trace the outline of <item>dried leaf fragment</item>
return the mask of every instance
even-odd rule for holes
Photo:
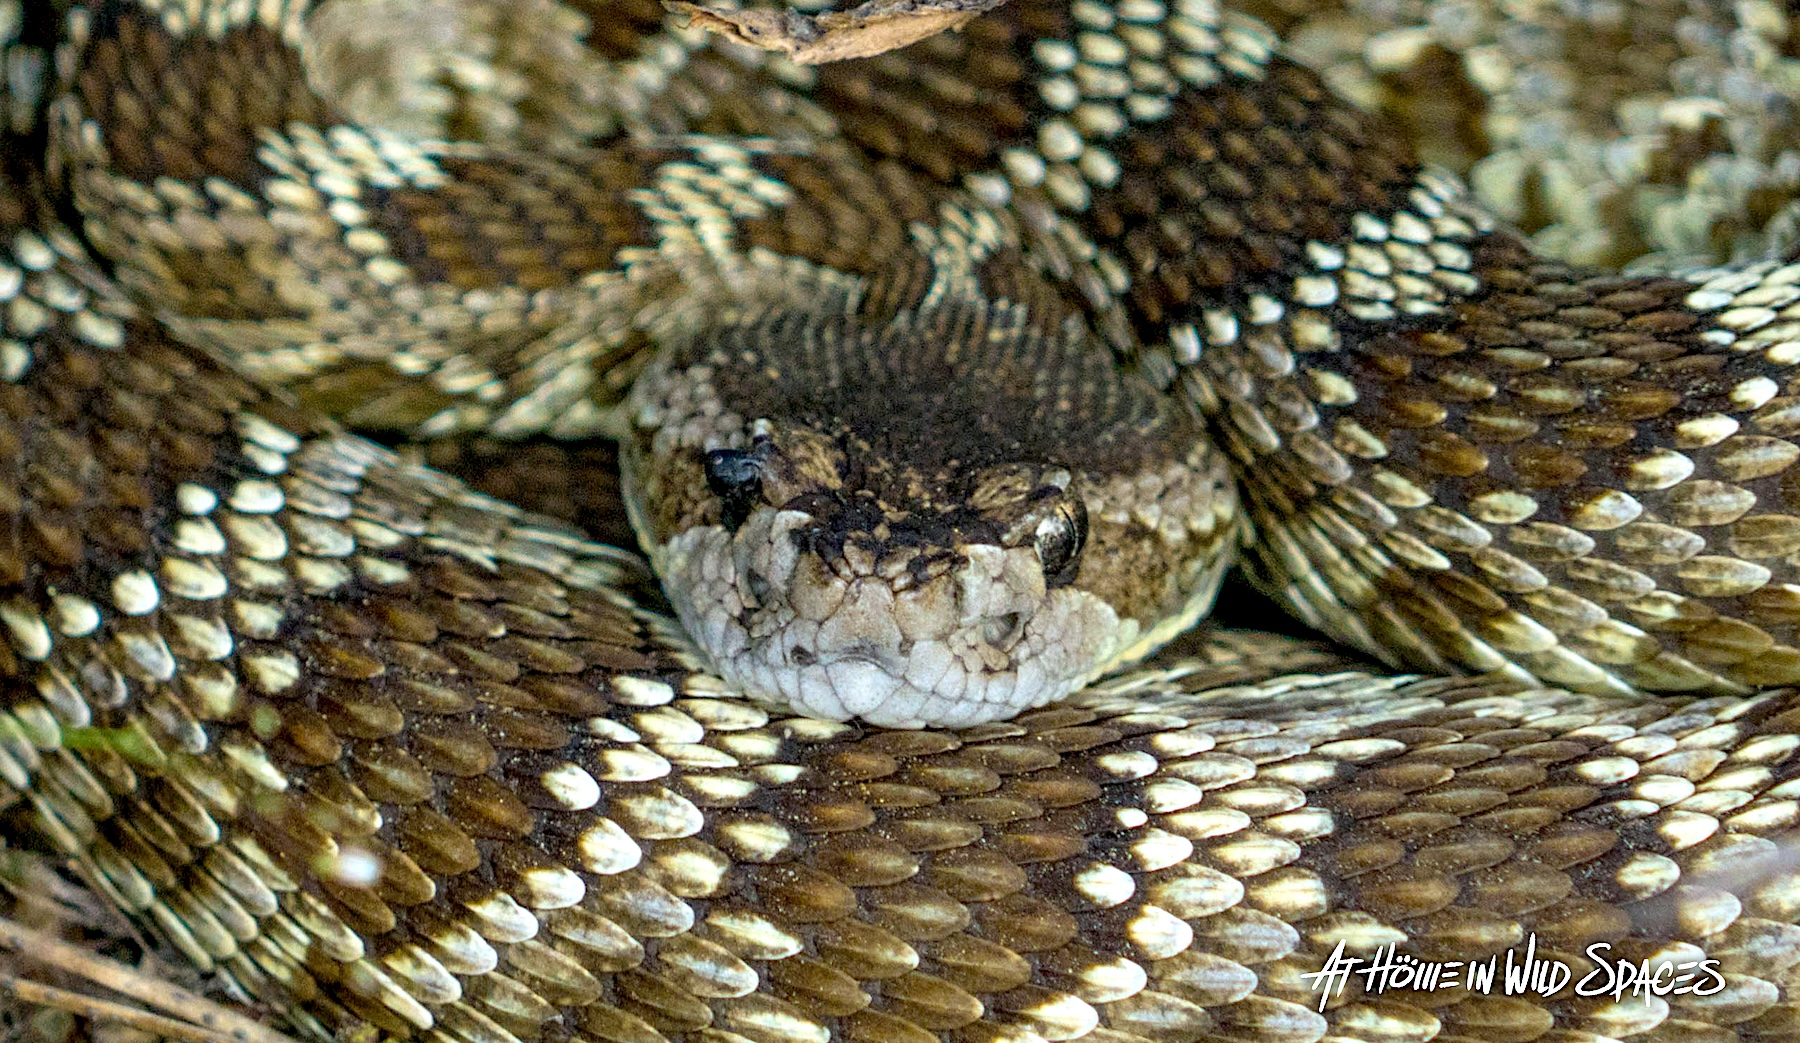
[[[812,65],[872,56],[895,50],[946,31],[959,29],[974,17],[1002,6],[1008,0],[870,0],[851,10],[811,16],[791,11],[741,11],[677,0],[664,0],[665,9],[690,16],[690,24],[752,47],[780,52],[796,63]]]

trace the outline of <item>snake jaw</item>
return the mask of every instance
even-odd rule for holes
[[[721,525],[697,526],[669,541],[657,556],[677,612],[722,676],[757,698],[815,717],[901,727],[972,725],[1006,717],[1064,696],[1114,664],[1140,636],[1140,627],[1082,590],[1048,588],[1034,543],[1010,547],[975,542],[954,549],[954,562],[924,579],[906,571],[884,577],[873,555],[847,579],[815,553],[798,551],[819,520],[801,510],[755,510],[734,532]]]

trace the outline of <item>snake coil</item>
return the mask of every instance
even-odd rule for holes
[[[1798,1038],[1800,752],[1799,613],[1800,266],[1771,261],[1677,277],[1618,277],[1539,258],[1375,118],[1337,99],[1259,24],[1202,0],[1022,0],[907,52],[806,71],[678,31],[635,1],[598,11],[590,113],[547,142],[449,141],[351,120],[359,95],[333,87],[361,8],[344,0],[86,0],[63,12],[0,4],[22,28],[6,62],[16,128],[0,188],[0,792],[103,893],[199,966],[317,1040],[355,1032],[456,1043],[857,1040],[1777,1040]],[[1252,530],[1252,569],[1307,622],[1388,662],[1482,677],[1434,680],[1369,674],[1335,654],[1273,637],[1205,633],[1038,710],[1008,706],[912,732],[778,712],[744,698],[724,652],[764,600],[814,624],[795,677],[845,618],[865,661],[884,617],[829,584],[776,592],[779,571],[902,597],[973,561],[993,568],[954,587],[964,629],[933,631],[941,604],[894,612],[900,640],[945,645],[941,677],[1016,696],[1035,614],[1005,583],[1096,598],[1065,634],[1112,613],[1107,642],[1071,684],[1171,637],[1210,601],[1224,555]],[[637,559],[349,434],[324,414],[413,434],[624,435],[638,456],[636,519],[660,564],[695,562],[672,617]],[[1708,966],[1707,986],[1654,994],[1317,988],[1334,952],[1479,962],[1527,947],[1584,979],[1605,960]],[[956,416],[1005,419],[1053,403],[1063,414],[989,458],[1005,423],[906,473],[849,400],[880,373],[885,409],[957,366],[988,380]],[[725,614],[689,594],[739,562],[738,551],[667,551],[680,532],[768,534]],[[894,678],[824,664],[838,717]],[[830,414],[801,430],[738,405],[779,401]],[[952,714],[923,695],[896,722]]]

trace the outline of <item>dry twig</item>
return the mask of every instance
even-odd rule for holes
[[[0,948],[11,950],[35,963],[68,973],[173,1017],[97,997],[72,992],[12,974],[0,974],[0,988],[10,989],[24,1001],[64,1010],[80,1016],[113,1020],[188,1043],[293,1043],[291,1038],[206,998],[0,916]]]
[[[667,10],[691,16],[690,24],[756,48],[780,52],[798,64],[819,64],[877,55],[892,51],[946,31],[959,29],[974,17],[997,8],[1008,0],[871,0],[847,12],[833,12],[812,16],[790,11],[742,11],[676,0],[663,0]]]

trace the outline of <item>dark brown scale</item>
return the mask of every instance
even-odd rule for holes
[[[10,494],[0,496],[17,521],[4,527],[6,568],[14,583],[28,580],[78,588],[103,581],[88,569],[102,561],[128,566],[147,549],[147,521],[178,482],[194,479],[213,481],[241,466],[209,445],[220,421],[203,400],[162,411],[145,393],[171,395],[187,381],[219,381],[225,398],[242,404],[253,397],[247,385],[201,362],[150,327],[136,324],[127,336],[144,345],[135,359],[68,346],[66,331],[52,331],[45,342],[65,341],[63,346],[42,351],[43,379],[53,392],[35,395],[14,384],[0,395],[19,457],[32,463],[14,473]],[[153,471],[143,446],[158,448]],[[118,452],[118,446],[137,446],[139,450]],[[119,385],[138,389],[123,393]]]
[[[1105,146],[1128,163],[1116,186],[1095,189],[1081,221],[1084,232],[1129,264],[1135,277],[1129,299],[1146,340],[1159,341],[1164,326],[1201,301],[1240,300],[1251,292],[1282,284],[1306,241],[1342,242],[1355,212],[1387,216],[1413,184],[1419,166],[1403,140],[1329,94],[1314,73],[1277,55],[1260,81],[1227,78],[1219,87],[1178,95],[1167,121],[1135,126]],[[909,164],[934,179],[954,183],[966,174],[995,169],[1007,148],[1032,146],[1035,125],[1055,113],[1042,102],[1033,79],[1032,40],[1067,38],[1072,33],[1057,5],[1014,4],[974,24],[967,33],[942,35],[903,53],[822,68],[817,93],[842,114],[845,135],[871,152]],[[978,86],[966,96],[933,90],[939,80]],[[914,112],[920,95],[930,99],[927,117]],[[980,130],[961,137],[953,129],[965,124]]]
[[[89,42],[82,55],[73,90],[90,116],[102,125],[108,139],[110,163],[122,174],[147,182],[163,176],[192,181],[215,176],[244,188],[256,188],[267,175],[257,157],[257,129],[298,123],[323,128],[336,124],[336,115],[310,90],[298,55],[270,29],[256,24],[232,31],[216,40],[198,38],[172,39],[149,13],[121,0],[93,4]]]
[[[898,164],[886,163],[867,168],[850,162],[843,150],[823,145],[828,163],[812,157],[797,158],[774,154],[756,164],[794,192],[796,199],[764,217],[747,219],[739,224],[743,246],[766,249],[820,263],[838,271],[864,275],[880,274],[887,281],[895,260],[911,254],[909,224],[935,219],[937,207],[952,197],[943,187],[924,182]],[[904,296],[871,315],[885,318],[889,307],[896,311],[916,302]]]
[[[564,286],[584,273],[609,268],[618,249],[655,242],[655,232],[636,207],[625,203],[620,187],[644,181],[659,158],[602,154],[584,166],[534,163],[527,157],[440,161],[454,181],[432,191],[370,189],[374,226],[388,234],[395,257],[414,268],[424,282],[446,282],[462,290],[511,286],[527,291]]]
[[[1061,13],[1042,7],[1032,11],[1009,12],[971,24],[964,33],[940,35],[904,53],[824,67],[817,90],[834,109],[852,116],[844,125],[849,138],[872,152],[914,164],[938,182],[954,183],[962,173],[991,168],[1003,143],[1024,134],[1036,105],[1028,81],[1028,32],[1059,37],[1066,25]]]
[[[668,14],[657,0],[575,0],[569,7],[583,13],[590,21],[590,30],[585,43],[606,58],[625,59],[639,54],[645,40],[663,27]]]

